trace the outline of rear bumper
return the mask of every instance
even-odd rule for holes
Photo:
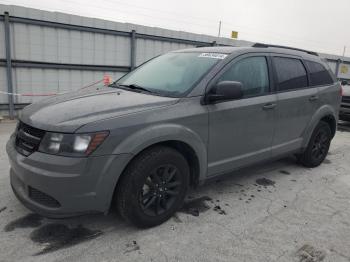
[[[15,150],[14,139],[12,136],[6,146],[6,150],[9,157],[11,167],[10,171],[11,185],[16,196],[25,206],[35,212],[47,217],[59,218],[72,216],[86,213],[107,212],[109,208],[114,191],[115,186],[121,173],[131,157],[129,154],[100,156],[84,158],[78,158],[55,156],[36,152],[27,157],[20,154]]]

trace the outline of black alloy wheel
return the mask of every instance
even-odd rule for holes
[[[152,216],[156,216],[161,214],[165,212],[171,208],[180,193],[181,181],[178,176],[178,170],[175,166],[171,165],[161,165],[152,171],[146,179],[140,193],[140,204],[142,209],[147,215]]]
[[[332,132],[328,123],[320,121],[314,130],[312,134],[307,147],[303,153],[299,155],[297,155],[299,162],[303,165],[307,167],[316,167],[320,165],[324,160],[327,156],[332,138]]]
[[[329,146],[329,136],[328,132],[324,129],[320,129],[315,138],[312,148],[311,154],[315,161],[319,161],[322,159],[324,159],[328,152]]]
[[[156,226],[164,222],[172,216],[182,205],[189,185],[190,169],[187,161],[183,155],[178,151],[172,148],[164,146],[154,146],[142,152],[134,158],[123,173],[121,178],[116,188],[115,199],[119,213],[126,220],[141,228]]]

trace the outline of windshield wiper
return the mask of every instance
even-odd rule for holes
[[[139,92],[141,91],[154,94],[155,95],[163,96],[162,95],[162,94],[157,91],[149,89],[146,88],[136,84],[128,84],[130,85],[124,84],[120,84],[115,82],[111,84],[110,83],[109,87],[114,87],[124,89],[129,89],[134,90]]]
[[[145,91],[146,92],[152,93],[154,92],[148,89],[143,87],[136,84],[128,84],[130,85],[122,84],[117,84],[118,86],[125,87],[135,90]]]

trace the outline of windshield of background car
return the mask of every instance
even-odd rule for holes
[[[212,53],[169,53],[153,59],[118,80],[116,84],[121,85],[137,85],[159,94],[167,96],[179,97],[183,95],[193,87],[214,65],[227,56],[226,54]]]

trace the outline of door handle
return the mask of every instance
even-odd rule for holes
[[[316,95],[311,95],[313,96],[309,97],[309,100],[310,102],[318,100],[319,97]]]
[[[269,103],[265,104],[263,107],[262,106],[263,110],[270,110],[275,108],[276,107],[276,103]]]

